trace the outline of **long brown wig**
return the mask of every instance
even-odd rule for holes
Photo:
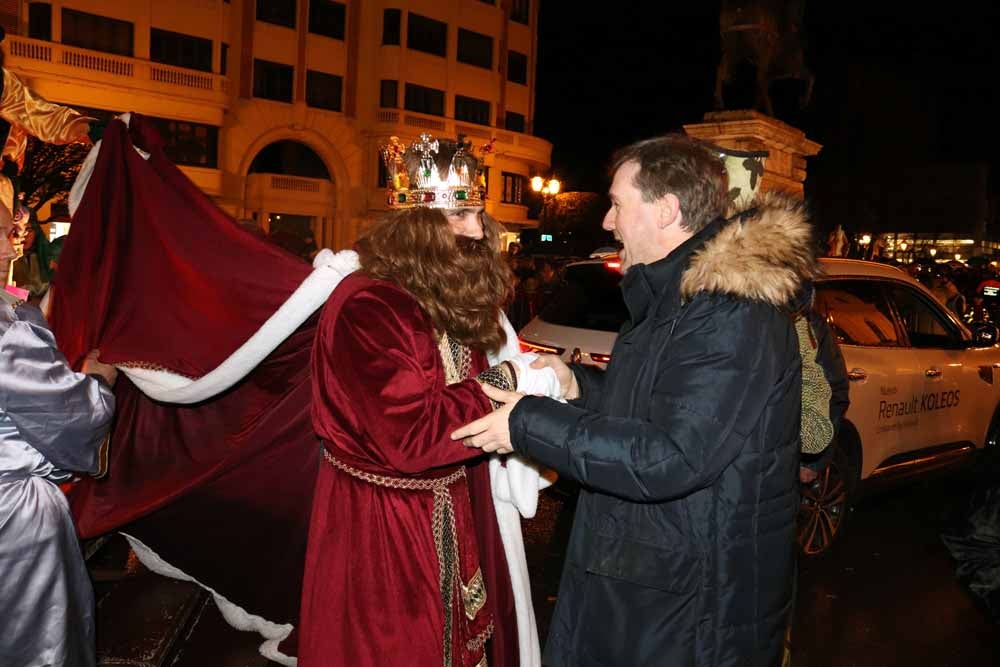
[[[505,343],[506,336],[499,319],[501,310],[511,296],[513,280],[511,272],[499,251],[501,229],[498,222],[481,213],[484,232],[483,239],[473,239],[454,234],[445,214],[440,210],[419,207],[390,213],[371,225],[355,244],[363,271],[373,278],[390,281],[408,291],[429,315],[439,333],[443,332],[472,348],[484,351],[496,351]]]

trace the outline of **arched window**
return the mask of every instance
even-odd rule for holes
[[[259,152],[249,167],[248,173],[256,173],[277,174],[331,180],[330,173],[322,159],[313,149],[299,142],[288,140],[282,140],[268,145]]]

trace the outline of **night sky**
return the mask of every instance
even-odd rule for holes
[[[976,215],[993,221],[999,180],[997,91],[1000,11],[984,3],[954,2],[918,9],[916,3],[882,2],[810,2],[805,5],[806,60],[817,77],[811,106],[801,111],[790,103],[774,115],[803,129],[809,138],[825,146],[818,157],[810,158],[806,192],[820,229],[842,222],[850,229],[892,230],[905,225],[946,230]],[[553,170],[568,190],[607,190],[606,164],[613,148],[698,121],[712,108],[715,73],[720,54],[717,1],[620,1],[592,4],[559,0],[541,0],[535,133],[554,143]],[[753,100],[736,84],[729,89],[736,104],[726,108],[746,108]]]

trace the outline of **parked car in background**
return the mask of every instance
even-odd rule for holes
[[[841,346],[851,381],[851,406],[834,444],[832,463],[814,483],[803,487],[798,539],[804,554],[824,554],[839,536],[860,493],[882,483],[898,481],[974,460],[974,453],[997,448],[1000,440],[1000,351],[997,327],[988,323],[968,329],[919,282],[893,266],[857,260],[822,259],[825,276],[816,283],[815,307],[826,317]],[[522,349],[558,354],[567,361],[607,365],[616,335],[628,315],[617,286],[622,276],[614,256],[573,263],[566,267],[564,284],[546,308],[520,331]]]
[[[542,311],[521,330],[519,336],[523,350],[556,354],[568,361],[591,363],[604,367],[610,358],[611,349],[618,332],[628,315],[619,287],[622,276],[620,263],[616,255],[569,263],[563,270],[563,282]]]

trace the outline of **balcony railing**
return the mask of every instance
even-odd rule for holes
[[[317,193],[321,191],[321,181],[316,179],[310,179],[291,176],[271,175],[270,180],[271,189],[302,192],[313,192]]]
[[[404,117],[404,123],[412,126],[426,129],[430,129],[442,131],[446,129],[446,123],[444,119],[406,114]]]
[[[403,125],[421,129],[427,129],[453,136],[460,134],[486,140],[494,138],[501,144],[518,147],[547,160],[551,152],[551,144],[543,139],[522,133],[503,130],[487,126],[476,125],[443,117],[421,114],[413,112],[381,109],[376,111],[376,123],[390,126]],[[395,129],[387,127],[385,131],[391,133]]]
[[[228,95],[230,81],[224,76],[122,56],[14,35],[7,37],[8,52],[11,57],[7,65],[27,69],[40,69],[48,71],[67,67],[80,71],[81,77],[90,78],[95,74],[101,78],[108,76],[113,79],[130,79],[137,83],[144,81],[156,84],[155,88],[162,89],[161,83],[176,87],[179,93],[183,88],[198,97]]]

